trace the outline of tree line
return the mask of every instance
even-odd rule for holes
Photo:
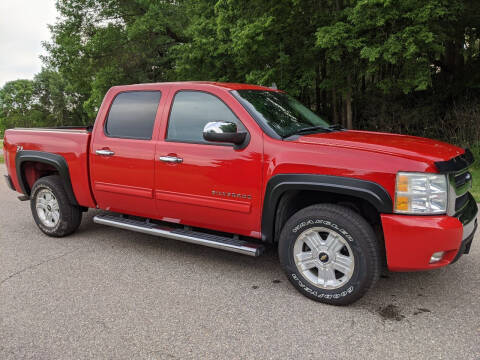
[[[461,144],[480,142],[480,2],[472,0],[154,0],[57,0],[59,18],[50,28],[52,36],[44,45],[48,54],[43,58],[44,68],[33,80],[19,80],[7,83],[0,91],[0,130],[14,126],[91,125],[105,93],[113,85],[164,81],[203,80],[245,82],[277,87],[290,93],[331,122],[350,128],[391,131],[445,139]]]

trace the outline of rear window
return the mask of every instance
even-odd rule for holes
[[[157,110],[161,95],[160,91],[133,91],[118,94],[115,98],[112,104],[106,121],[105,130],[106,135],[110,137],[138,139],[148,140],[152,138],[153,129]]]

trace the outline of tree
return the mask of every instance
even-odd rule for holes
[[[321,110],[321,91],[318,78],[323,68],[322,52],[315,48],[315,32],[319,23],[323,23],[327,14],[322,5],[324,1],[276,0],[263,1],[259,0],[222,0],[216,1],[202,0],[189,3],[187,12],[190,23],[186,30],[189,41],[175,47],[176,63],[176,74],[182,79],[214,80],[250,82],[270,86],[273,82],[279,87],[300,98],[308,105],[315,105],[316,110]],[[319,101],[312,101],[312,92]]]
[[[361,0],[346,2],[344,6],[338,1],[339,6],[331,17],[331,23],[318,28],[316,46],[324,50],[329,69],[327,77],[332,87],[342,89],[347,111],[347,127],[352,127],[351,101],[353,96],[368,87],[379,89],[385,94],[406,94],[425,91],[433,86],[437,78],[443,78],[444,83],[462,83],[466,34],[469,24],[463,20],[467,12],[472,11],[473,2],[442,0]],[[455,75],[448,77],[448,72]]]
[[[120,84],[155,82],[168,80],[173,67],[173,61],[168,55],[169,48],[183,41],[182,31],[185,20],[182,15],[183,1],[173,0],[168,1],[144,0],[127,1],[119,0],[58,0],[57,7],[62,19],[51,27],[52,41],[44,44],[49,54],[44,60],[49,66],[58,70],[61,76],[65,78],[72,92],[77,94],[75,107],[83,110],[83,118],[93,119],[106,91],[112,86]]]
[[[480,2],[472,0],[149,0],[56,0],[60,18],[51,28],[52,40],[44,45],[49,53],[44,59],[45,67],[35,80],[32,108],[15,120],[49,125],[72,124],[91,124],[106,91],[113,85],[177,80],[204,80],[250,82],[269,86],[273,84],[297,97],[315,111],[347,127],[392,131],[445,138],[449,128],[465,128],[459,123],[460,116],[452,115],[451,108],[465,109],[462,104],[477,103],[480,96]],[[0,114],[0,122],[12,121],[13,117]],[[9,105],[2,112],[21,114]]]
[[[0,91],[0,115],[2,119],[1,123],[4,129],[7,128],[17,126],[29,127],[33,124],[36,117],[31,113],[35,106],[36,100],[34,93],[33,81],[29,80],[14,80],[6,83]]]
[[[54,70],[48,69],[43,69],[40,73],[35,76],[34,81],[34,91],[38,101],[39,108],[45,113],[46,121],[44,125],[61,126],[71,124],[74,120],[69,117],[72,115],[73,103],[75,99],[75,95],[68,92],[66,82],[60,74]]]

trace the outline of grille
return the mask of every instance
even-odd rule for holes
[[[461,196],[456,198],[455,205],[455,212],[456,212],[464,208],[467,204],[469,200],[469,195],[470,194],[466,193],[465,194]]]
[[[449,201],[447,209],[447,214],[451,216],[461,216],[462,211],[466,209],[471,201],[471,196],[468,191],[469,191],[472,185],[472,176],[468,169],[473,163],[474,159],[473,154],[469,149],[465,149],[465,153],[446,161],[435,162],[435,165],[439,173],[443,173],[448,176],[449,186]]]
[[[465,169],[461,169],[463,170],[453,173],[449,176],[450,180],[450,185],[453,191],[452,192],[454,199],[451,200],[450,205],[450,215],[460,216],[463,211],[467,208],[472,198],[469,192],[472,185],[472,177],[470,173]]]
[[[472,176],[471,176],[470,172],[465,172],[465,173],[458,175],[457,174],[454,178],[455,182],[455,185],[457,189],[463,186],[472,180]]]

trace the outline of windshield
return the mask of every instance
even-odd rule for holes
[[[264,125],[266,125],[282,138],[301,132],[302,130],[316,132],[314,131],[328,130],[329,124],[301,103],[285,93],[262,90],[239,90],[234,92],[237,98],[256,120]]]

